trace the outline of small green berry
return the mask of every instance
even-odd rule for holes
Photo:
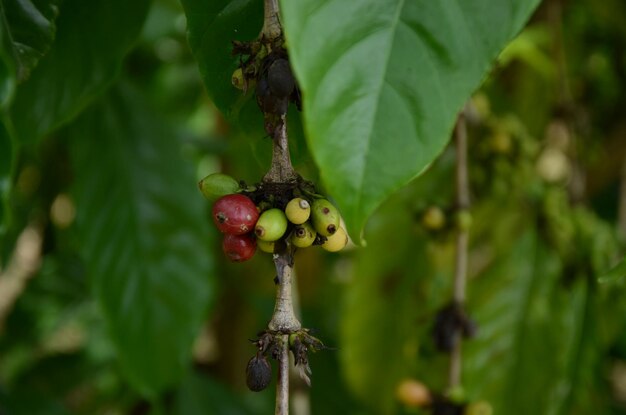
[[[258,239],[265,241],[275,241],[281,238],[287,229],[287,219],[284,212],[281,209],[273,208],[262,213],[256,223],[255,229],[255,233]]]
[[[235,193],[240,189],[239,184],[235,179],[228,175],[220,173],[214,173],[207,176],[200,181],[198,185],[203,195],[209,200],[214,201],[226,195]]]
[[[273,254],[274,253],[274,249],[275,243],[272,241],[266,241],[259,239],[257,239],[257,248],[264,252]]]
[[[471,226],[473,221],[471,213],[467,210],[463,209],[463,210],[458,211],[456,215],[456,224],[459,229],[463,231],[468,231]]]
[[[231,82],[234,87],[240,90],[244,90],[245,88],[245,79],[242,68],[237,68],[233,73],[231,78]]]
[[[434,231],[442,229],[445,225],[446,221],[445,215],[441,208],[434,206],[429,206],[424,212],[422,216],[422,224],[426,229]]]

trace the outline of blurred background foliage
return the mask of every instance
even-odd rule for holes
[[[114,12],[117,2],[100,2],[100,28],[89,20],[80,0],[64,0],[52,8],[37,40],[38,49],[16,69],[5,55],[1,56],[0,188],[4,198],[0,246],[0,413],[11,415],[62,414],[272,414],[274,390],[254,394],[245,388],[245,365],[255,351],[248,340],[266,325],[274,306],[273,266],[269,256],[260,253],[247,264],[230,264],[224,258],[196,181],[217,170],[254,184],[268,168],[271,142],[255,129],[229,124],[207,97],[186,40],[186,21],[180,4],[173,0],[133,2],[124,18]],[[464,389],[468,400],[489,400],[497,414],[626,414],[626,303],[621,280],[599,285],[596,280],[623,256],[626,238],[626,191],[619,189],[626,180],[626,3],[620,0],[545,0],[522,33],[503,51],[493,72],[468,103],[472,215],[468,309],[479,325],[478,336],[464,345]],[[421,414],[396,392],[403,380],[416,379],[435,391],[444,391],[448,358],[435,350],[431,337],[434,315],[449,302],[454,264],[453,149],[447,149],[423,176],[390,198],[370,220],[365,232],[367,246],[332,255],[312,248],[299,253],[295,261],[301,318],[333,349],[311,357],[313,388],[294,385],[294,414],[337,414]],[[293,164],[303,176],[315,180],[319,175],[301,138],[292,141]],[[82,39],[67,35],[73,23],[90,35]],[[44,34],[56,33],[54,44]],[[432,225],[432,211],[441,219]],[[55,114],[46,114],[52,101]]]

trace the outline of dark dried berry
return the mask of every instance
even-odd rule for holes
[[[246,373],[246,383],[249,389],[256,392],[264,390],[269,384],[271,380],[272,374],[271,366],[266,357],[259,353],[250,359],[247,366]]]
[[[257,103],[262,112],[266,114],[283,115],[287,113],[288,106],[289,102],[288,98],[282,98],[274,95],[270,89],[267,78],[261,77],[257,83],[256,94]]]
[[[278,58],[269,66],[267,78],[269,87],[273,95],[279,98],[289,98],[295,87],[295,81],[289,63],[286,59]]]
[[[442,397],[435,397],[434,401],[431,406],[432,411],[432,415],[464,415],[465,404],[452,402]]]
[[[468,317],[463,307],[459,304],[450,304],[439,311],[436,316],[433,332],[434,343],[438,350],[445,352],[451,352],[454,348],[461,334],[465,337],[473,337],[477,330],[477,326],[475,322]]]

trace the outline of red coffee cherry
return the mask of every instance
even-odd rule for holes
[[[228,257],[228,259],[234,262],[243,262],[248,260],[254,256],[256,249],[256,239],[250,235],[239,235],[225,234],[222,245],[224,254]]]
[[[259,216],[258,210],[252,200],[245,196],[240,194],[231,194],[222,197],[216,201],[213,207],[212,212],[213,219],[218,229],[223,233],[235,235],[240,235],[245,234],[253,230]]]

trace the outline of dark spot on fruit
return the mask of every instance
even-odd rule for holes
[[[306,230],[303,228],[300,227],[295,230],[295,232],[296,236],[301,238],[305,236],[306,234]]]
[[[222,223],[226,222],[227,218],[225,214],[221,212],[219,212],[216,216],[217,220],[221,223]]]
[[[325,215],[330,213],[330,209],[326,207],[322,209],[322,213],[325,214]]]
[[[327,229],[327,231],[330,235],[334,234],[337,230],[336,226],[334,224],[330,224],[326,229]]]

